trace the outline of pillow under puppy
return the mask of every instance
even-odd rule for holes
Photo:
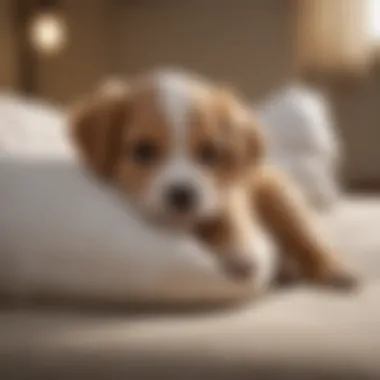
[[[67,139],[67,122],[61,115],[57,114],[54,121],[43,117],[43,107],[33,104],[35,118],[25,117],[28,113],[19,108],[17,127],[0,115],[1,134],[0,139],[0,198],[3,206],[0,215],[0,233],[2,249],[0,271],[0,289],[3,294],[24,298],[33,297],[43,297],[92,300],[123,303],[138,302],[192,302],[212,303],[237,300],[265,290],[272,277],[271,249],[257,261],[257,274],[251,281],[240,283],[229,280],[219,269],[212,255],[193,238],[157,228],[146,223],[113,188],[101,183],[81,167]]]

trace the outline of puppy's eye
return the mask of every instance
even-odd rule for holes
[[[211,144],[205,144],[199,149],[198,154],[198,159],[203,165],[212,166],[217,165],[219,162],[221,158],[221,153],[220,151],[215,145]]]
[[[154,161],[158,159],[159,153],[157,148],[152,142],[146,141],[141,141],[134,146],[132,150],[132,156],[135,161],[141,164],[150,164],[154,162]]]

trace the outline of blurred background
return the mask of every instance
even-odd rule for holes
[[[252,104],[260,102],[295,81],[306,80],[324,91],[335,120],[334,125],[342,139],[345,155],[342,175],[344,183],[350,187],[372,189],[380,187],[380,148],[380,72],[378,63],[380,59],[380,12],[378,0],[198,0],[187,1],[167,0],[0,0],[0,90],[39,98],[58,104],[66,104],[92,89],[103,77],[116,74],[131,75],[159,66],[178,66],[193,70],[231,84],[240,90]]]
[[[380,0],[0,0],[0,243],[0,296],[15,295],[16,309],[0,309],[0,378],[5,379],[207,379],[380,379],[380,307],[380,207],[379,196],[356,194],[341,198],[341,189],[380,191]],[[279,293],[257,308],[238,309],[237,313],[213,314],[204,318],[155,318],[138,314],[78,313],[57,309],[28,312],[29,298],[74,299],[74,307],[83,300],[119,301],[127,307],[137,299],[160,300],[220,300],[235,296],[234,289],[223,277],[210,275],[184,250],[182,255],[169,256],[134,249],[134,228],[124,230],[123,218],[101,193],[93,192],[93,184],[65,166],[66,148],[60,130],[66,131],[67,106],[110,76],[129,76],[162,66],[173,66],[191,70],[231,85],[241,92],[260,119],[268,140],[269,157],[294,176],[317,209],[335,205],[341,199],[343,207],[330,218],[322,219],[323,232],[363,276],[362,291],[341,299],[324,292],[294,288]]]

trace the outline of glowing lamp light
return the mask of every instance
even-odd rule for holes
[[[369,5],[369,13],[370,31],[371,37],[375,44],[380,46],[380,0],[370,0]]]
[[[56,12],[50,11],[52,12],[42,12],[37,14],[32,20],[30,24],[30,39],[33,46],[38,52],[47,55],[53,55],[62,51],[67,41],[67,34],[66,25],[64,19]]]

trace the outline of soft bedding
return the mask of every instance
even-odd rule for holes
[[[67,126],[64,114],[36,103],[23,102],[15,98],[0,99],[0,199],[2,206],[0,217],[0,240],[2,247],[0,270],[0,292],[18,298],[33,297],[95,300],[105,302],[219,302],[234,301],[257,294],[266,289],[271,280],[274,255],[269,241],[263,240],[264,244],[268,244],[268,254],[259,258],[257,277],[242,283],[231,281],[218,267],[211,254],[190,237],[165,231],[149,225],[139,218],[130,205],[112,189],[92,178],[81,168],[67,138]]]

